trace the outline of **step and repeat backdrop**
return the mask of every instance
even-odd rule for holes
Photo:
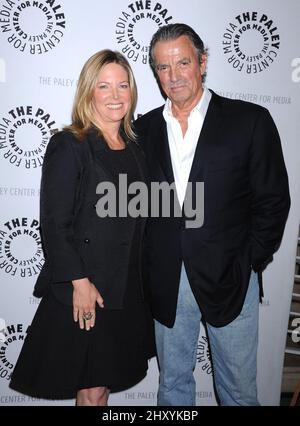
[[[136,114],[142,114],[162,104],[163,100],[149,66],[149,42],[152,35],[160,26],[171,23],[182,22],[189,24],[199,33],[209,51],[206,86],[231,99],[242,99],[259,104],[269,109],[279,130],[290,181],[292,205],[282,244],[273,261],[264,274],[265,297],[260,307],[260,322],[258,372],[259,397],[263,405],[277,405],[279,401],[284,350],[292,288],[300,205],[300,155],[299,151],[300,123],[299,117],[300,105],[300,2],[296,0],[212,0],[208,2],[203,0],[112,0],[108,1],[90,0],[0,0],[0,254],[0,405],[73,405],[74,401],[51,401],[36,399],[11,391],[7,386],[27,330],[39,302],[32,294],[34,284],[44,261],[39,231],[39,187],[44,154],[51,134],[70,122],[70,114],[78,76],[84,63],[93,53],[104,48],[118,49],[128,58],[135,74],[139,91],[139,98]],[[152,358],[147,377],[136,386],[126,391],[110,395],[110,405],[155,405],[158,382],[158,370],[156,360]],[[210,356],[205,330],[201,329],[198,342],[196,376],[198,405],[215,405]]]

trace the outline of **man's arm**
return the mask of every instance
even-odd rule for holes
[[[278,132],[273,120],[266,109],[261,109],[257,119],[253,133],[249,167],[250,175],[250,183],[252,190],[252,223],[251,242],[252,266],[255,271],[262,271],[273,258],[273,253],[277,251],[280,245],[286,222],[290,206],[290,201],[288,179]]]

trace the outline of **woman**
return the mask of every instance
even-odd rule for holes
[[[140,264],[142,235],[145,219],[139,218],[98,215],[96,187],[101,182],[111,182],[116,189],[118,198],[118,182],[120,173],[126,175],[128,185],[135,181],[145,181],[145,162],[139,146],[134,142],[135,136],[130,124],[137,99],[136,85],[132,71],[126,59],[118,52],[103,50],[92,56],[85,64],[80,75],[72,113],[72,124],[52,137],[48,145],[43,165],[41,189],[41,230],[46,258],[45,264],[36,284],[34,294],[42,299],[27,336],[12,376],[10,387],[23,393],[37,397],[51,399],[76,398],[77,405],[107,405],[109,392],[123,390],[139,382],[146,374],[148,359],[154,354],[152,322],[144,298],[141,280]]]

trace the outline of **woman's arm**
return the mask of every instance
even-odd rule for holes
[[[88,329],[95,324],[95,306],[96,302],[103,308],[103,300],[97,289],[90,281],[82,259],[76,248],[73,224],[76,207],[76,196],[82,171],[82,166],[74,151],[74,144],[80,143],[70,133],[61,132],[52,137],[48,145],[43,164],[41,190],[41,225],[43,238],[46,251],[51,268],[54,283],[72,281],[73,287],[73,313],[74,321],[79,321],[79,327]],[[91,319],[84,322],[83,314],[89,312],[93,315]]]
[[[75,137],[66,132],[59,132],[51,138],[47,148],[43,164],[40,201],[40,209],[42,236],[45,249],[52,271],[53,282],[63,282],[83,278],[87,276],[82,258],[76,248],[74,231],[73,226],[76,196],[82,167],[75,154],[73,144],[80,143],[76,141]]]

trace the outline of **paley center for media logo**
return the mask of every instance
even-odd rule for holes
[[[212,373],[212,369],[211,358],[210,350],[208,342],[208,338],[204,335],[202,335],[199,339],[197,347],[197,361],[202,371],[209,375],[213,374]]]
[[[115,33],[118,49],[130,60],[134,62],[139,62],[143,64],[148,64],[149,60],[149,46],[152,35],[157,31],[158,27],[171,23],[173,17],[171,13],[164,3],[150,0],[140,0],[138,1],[130,2],[125,10],[122,10],[119,14],[115,28]]]
[[[9,111],[4,115],[0,116],[0,155],[11,164],[17,167],[22,167],[26,169],[38,168],[42,166],[45,151],[52,132],[55,132],[55,122],[48,112],[43,108],[39,106],[27,105],[19,105]]]
[[[26,217],[10,219],[0,226],[0,273],[4,273],[10,276],[24,278],[37,276],[41,270],[44,263],[44,254],[42,248],[41,239],[39,229],[40,229],[38,220]]]
[[[5,379],[3,380],[9,381],[14,368],[17,357],[26,336],[27,330],[22,322],[17,324],[8,324],[3,332],[3,337],[0,341],[0,379]]]
[[[10,0],[2,0],[0,3],[0,29],[10,46],[21,52],[28,53],[32,55],[36,55],[47,53],[56,47],[61,41],[64,34],[66,22],[64,13],[61,5],[55,0],[41,0],[37,1],[21,0],[14,1]]]
[[[276,24],[272,18],[266,14],[254,11],[252,12],[243,12],[236,16],[232,21],[227,24],[222,41],[223,52],[227,59],[227,61],[236,71],[245,73],[250,75],[262,72],[270,67],[276,59],[278,55],[280,46],[280,35]]]

